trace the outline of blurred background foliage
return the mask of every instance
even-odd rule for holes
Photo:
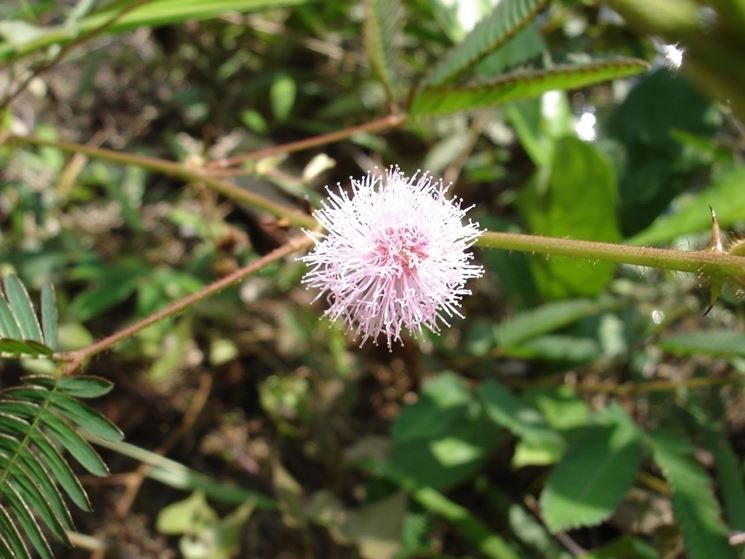
[[[363,557],[725,558],[742,556],[745,539],[745,402],[742,389],[745,355],[741,293],[729,289],[704,318],[709,296],[700,278],[631,267],[485,250],[476,256],[488,269],[464,304],[466,317],[444,332],[388,349],[351,341],[339,327],[318,319],[324,307],[298,285],[304,267],[291,258],[181,315],[156,324],[90,364],[89,371],[115,381],[117,388],[97,404],[125,433],[127,442],[104,444],[113,475],[104,481],[82,476],[97,514],[75,514],[77,551],[58,549],[59,557]],[[323,186],[393,163],[443,176],[486,229],[690,249],[707,247],[710,204],[735,243],[745,224],[744,103],[745,8],[741,0],[501,1],[526,15],[500,48],[460,68],[446,53],[492,12],[495,1],[180,0],[51,2],[26,0],[0,5],[4,133],[64,140],[202,166],[233,156],[409,111],[407,123],[385,133],[363,131],[337,143],[242,163],[222,172],[242,188],[308,212],[323,197]],[[6,144],[0,148],[0,273],[16,272],[33,290],[52,280],[60,306],[59,342],[63,350],[81,347],[196,290],[284,241],[287,227],[203,185],[49,146]],[[648,60],[651,68],[603,74],[551,73],[611,55]],[[46,371],[43,361],[0,363],[1,385],[12,385],[22,370]],[[11,102],[9,96],[36,69],[38,73]],[[499,16],[489,24],[494,33],[511,22]],[[675,65],[675,41],[684,52],[682,69]],[[512,78],[539,72],[532,82]]]

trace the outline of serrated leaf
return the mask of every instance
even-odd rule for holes
[[[521,439],[534,446],[539,446],[556,455],[560,454],[564,448],[564,442],[561,436],[548,425],[542,415],[537,410],[526,404],[505,387],[493,380],[489,380],[482,383],[477,390],[477,394],[481,401],[487,415],[492,421],[505,428]]]
[[[425,86],[439,86],[459,76],[482,60],[518,33],[526,24],[532,20],[545,5],[548,0],[503,0],[498,3],[490,14],[483,18],[465,38],[445,55],[443,61],[427,76],[423,82]]]
[[[582,64],[558,66],[544,70],[521,70],[505,74],[493,82],[466,86],[425,86],[416,93],[409,109],[409,116],[414,117],[431,117],[455,112],[468,111],[501,104],[520,99],[536,96],[548,91],[559,89],[575,89],[614,79],[630,76],[644,71],[648,66],[646,62],[635,59],[620,58]]]
[[[389,100],[395,103],[399,87],[399,78],[397,68],[400,56],[396,48],[398,37],[401,31],[403,8],[399,0],[365,0],[366,14],[364,29],[364,44],[371,66],[383,85]]]
[[[726,357],[745,356],[745,334],[730,330],[711,329],[663,337],[657,342],[657,346],[665,351],[677,355],[708,355],[716,357]]]
[[[56,299],[53,284],[47,283],[42,287],[41,298],[41,318],[44,342],[46,346],[53,350],[57,350],[57,341],[58,335],[57,331],[58,323],[58,311],[56,303]]]
[[[30,298],[26,289],[16,275],[7,275],[4,280],[5,295],[11,310],[20,328],[22,337],[26,340],[31,340],[43,344],[43,335]]]
[[[694,449],[685,435],[667,432],[655,432],[648,435],[654,459],[659,466],[673,491],[672,500],[674,516],[681,531],[689,559],[709,559],[714,557],[724,559],[733,559],[737,556],[728,541],[728,532],[721,519],[721,511],[712,490],[711,481],[702,467],[693,456]]]
[[[642,448],[637,430],[623,423],[612,426],[595,426],[588,429],[576,440],[552,472],[541,495],[541,507],[546,523],[552,532],[599,524],[609,517],[632,486],[642,459]]]

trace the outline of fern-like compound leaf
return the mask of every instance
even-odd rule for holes
[[[117,427],[90,407],[80,402],[79,398],[98,396],[110,390],[111,384],[103,379],[92,377],[62,378],[40,375],[25,376],[22,385],[0,391],[0,538],[0,558],[19,559],[30,558],[30,547],[43,559],[53,558],[49,542],[50,538],[69,544],[67,532],[74,529],[72,517],[65,496],[83,510],[90,510],[90,503],[80,483],[62,452],[66,450],[85,469],[96,475],[105,475],[109,472],[102,460],[83,436],[89,434],[110,442],[121,441],[122,434]]]
[[[51,285],[47,285],[42,289],[40,318],[36,313],[33,304],[26,288],[18,277],[14,275],[4,277],[3,284],[4,293],[0,293],[0,354],[16,357],[23,356],[51,356],[56,348],[57,340],[57,323],[58,319],[54,291]]]
[[[492,12],[480,21],[465,39],[448,52],[441,63],[437,65],[430,75],[425,79],[424,84],[428,86],[440,86],[462,74],[505,43],[514,36],[538,14],[548,0],[503,0],[496,5]]]

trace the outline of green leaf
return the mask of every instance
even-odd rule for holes
[[[692,355],[708,355],[716,357],[726,357],[745,356],[745,334],[730,330],[711,329],[662,337],[657,343],[658,347],[670,353],[683,356]]]
[[[610,425],[594,426],[584,430],[552,472],[541,495],[541,506],[545,521],[552,532],[599,524],[608,518],[632,486],[642,459],[642,449],[638,432],[631,421],[621,419]]]
[[[43,343],[43,338],[40,326],[30,299],[26,289],[16,275],[8,275],[4,280],[5,295],[11,310],[20,328],[23,339]]]
[[[399,0],[365,0],[366,14],[364,29],[364,42],[366,52],[375,73],[383,85],[389,100],[395,102],[398,96],[399,87],[399,78],[397,68],[400,56],[396,47],[401,32],[403,8]]]
[[[714,432],[707,436],[707,445],[714,456],[716,471],[726,512],[726,517],[732,530],[745,531],[745,485],[743,481],[743,472],[738,463],[738,459],[731,446],[722,434]]]
[[[572,137],[564,137],[556,142],[551,165],[548,170],[539,170],[519,194],[518,207],[531,233],[557,237],[613,242],[620,239],[616,216],[617,202],[617,183],[613,167],[605,154],[593,145]],[[548,258],[533,258],[530,262],[538,287],[545,297],[558,299],[574,295],[594,295],[600,293],[612,278],[615,267],[614,263],[598,262],[585,262],[570,258],[557,256]]]
[[[31,559],[27,549],[18,530],[8,514],[4,509],[0,508],[0,531],[7,539],[12,550],[11,557],[22,559]]]
[[[490,14],[481,20],[463,40],[446,54],[442,62],[427,76],[423,82],[425,86],[440,86],[460,75],[479,62],[514,36],[529,22],[533,19],[546,3],[546,0],[501,0]]]
[[[85,431],[101,439],[108,441],[121,441],[124,437],[123,433],[111,422],[106,418],[88,406],[68,396],[58,393],[54,393],[51,398],[52,407],[63,413],[61,414],[75,423]]]
[[[737,555],[728,542],[728,531],[721,519],[721,511],[712,490],[711,482],[704,469],[694,458],[694,449],[685,435],[666,432],[649,433],[648,439],[655,461],[659,466],[673,491],[672,500],[674,516],[681,531],[689,559],[734,559]]]
[[[295,103],[297,89],[297,85],[294,79],[290,76],[286,74],[279,74],[274,80],[270,89],[270,100],[272,111],[277,121],[284,122],[289,116]]]
[[[56,440],[60,442],[64,447],[86,470],[95,475],[101,477],[108,475],[109,471],[105,464],[89,443],[87,442],[79,435],[51,412],[42,412],[43,421],[46,427]]]
[[[20,328],[7,303],[1,296],[0,298],[0,337],[15,340],[20,340],[22,336]]]
[[[97,398],[106,395],[113,389],[114,385],[112,382],[100,377],[88,375],[84,376],[65,377],[58,380],[58,385],[60,390],[73,397],[86,399],[93,398]]]
[[[48,543],[42,532],[40,527],[27,505],[12,486],[8,485],[7,490],[0,490],[0,492],[7,500],[11,509],[24,533],[28,538],[36,550],[43,559],[53,559],[53,555]]]
[[[189,20],[202,20],[216,17],[229,12],[250,12],[259,10],[304,4],[309,0],[211,0],[207,3],[203,0],[152,0],[124,13],[106,28],[107,33],[123,33],[142,26],[154,27],[180,23]],[[110,21],[130,3],[113,2],[103,9],[77,22],[75,26],[63,26],[48,27],[31,40],[26,41],[18,46],[7,42],[0,45],[0,62],[6,62],[55,44],[64,44],[83,34],[91,31]]]
[[[679,203],[673,202],[674,212],[664,214],[658,218],[648,227],[630,239],[629,242],[638,245],[646,245],[666,243],[684,235],[707,231],[711,226],[711,219],[708,208],[712,207],[716,212],[720,227],[730,227],[740,222],[745,214],[745,169],[739,168],[732,171],[694,195],[683,195],[679,197]]]
[[[531,339],[547,333],[552,332],[586,317],[595,315],[618,306],[618,302],[610,298],[604,298],[598,300],[578,299],[548,303],[533,309],[520,312],[500,323],[497,328],[497,338],[500,346],[507,347],[517,346]]]
[[[560,455],[564,448],[564,442],[561,436],[548,425],[543,417],[537,410],[526,404],[505,387],[492,379],[481,383],[477,390],[477,394],[481,401],[488,417],[497,424],[507,429],[521,439],[532,445],[541,447],[556,455]]]
[[[53,284],[47,283],[42,287],[41,298],[41,319],[43,332],[44,344],[55,351],[57,349],[58,333],[57,334],[58,318],[58,312]]]
[[[644,71],[648,66],[646,62],[640,60],[619,58],[582,64],[559,66],[544,70],[520,70],[506,74],[493,82],[467,86],[425,86],[416,93],[409,109],[410,117],[428,117],[457,112],[473,110],[505,103],[519,99],[537,96],[545,92],[557,89],[575,89],[614,79],[625,77]]]

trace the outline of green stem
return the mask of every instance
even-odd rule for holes
[[[698,273],[710,276],[726,276],[735,278],[741,281],[745,276],[745,257],[733,256],[708,250],[686,251],[630,246],[626,245],[512,233],[486,232],[477,240],[477,245],[483,248],[513,250],[553,256],[566,256],[580,258],[591,261],[606,261],[615,263],[646,266],[670,270]]]
[[[265,211],[281,219],[286,220],[289,224],[312,229],[318,225],[311,216],[294,209],[272,201],[262,196],[244,189],[230,182],[213,177],[197,168],[192,168],[186,165],[143,155],[137,155],[75,143],[50,140],[32,136],[10,136],[6,141],[13,144],[43,146],[56,148],[66,152],[79,153],[107,161],[140,167],[189,182],[199,183],[227,197]]]

